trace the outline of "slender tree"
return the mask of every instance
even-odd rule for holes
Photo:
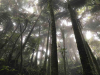
[[[51,75],[58,75],[58,63],[57,54],[57,50],[56,37],[56,32],[55,21],[54,14],[52,6],[52,0],[48,0],[49,9],[51,18],[51,31],[52,39],[52,43],[51,56]]]
[[[49,50],[48,63],[47,71],[47,75],[51,75],[50,73],[50,69],[51,67],[50,68],[51,64],[50,65],[51,60],[50,62],[51,56],[51,51],[52,47],[51,40],[51,36],[50,39]]]
[[[50,22],[48,20],[49,24],[49,25],[47,37],[47,41],[46,50],[44,63],[43,68],[45,70],[45,74],[43,75],[46,75],[46,69],[47,61],[48,55],[47,57],[48,50],[49,38],[50,25]]]
[[[20,71],[21,75],[23,75],[23,59],[22,46],[22,40],[23,40],[22,33],[21,35],[21,36],[20,40],[21,38],[20,42],[21,40],[20,51],[21,58],[20,67]],[[22,32],[22,27],[20,23],[20,19],[19,21],[20,27],[20,32],[21,34]]]
[[[62,54],[64,62],[64,69],[65,75],[66,75],[66,65],[65,52],[65,40],[64,31],[61,27],[60,29],[62,34],[63,42],[63,54]]]
[[[40,26],[39,24],[39,34],[38,41],[36,49],[36,55],[34,63],[35,68],[37,68],[37,61],[39,49],[40,39],[40,29],[41,31]]]
[[[32,52],[31,63],[31,67],[32,69],[33,59],[35,49],[33,49]]]
[[[51,53],[52,45],[52,41],[51,32],[50,33],[50,39],[49,48],[49,52],[48,61],[47,74],[47,75],[51,75],[50,71],[51,67],[51,62],[50,64],[51,60]],[[51,26],[50,25],[50,30],[51,30]]]

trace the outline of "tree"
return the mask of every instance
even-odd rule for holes
[[[71,19],[74,32],[76,40],[79,53],[82,65],[83,69],[83,71],[84,75],[93,75],[93,73],[90,65],[88,55],[87,57],[86,49],[83,42],[82,35],[80,33],[78,25],[76,19],[75,11],[74,11],[69,3],[68,4],[68,11],[69,9]]]
[[[43,68],[45,72],[45,75],[46,75],[46,71],[47,73],[46,68],[47,62],[48,54],[47,56],[48,52],[48,48],[49,40],[49,35],[50,31],[49,33],[50,29],[50,23],[48,19],[49,25],[47,37],[47,41],[46,50],[44,63]]]
[[[51,75],[58,75],[58,64],[57,55],[57,51],[56,38],[56,30],[55,23],[54,14],[52,6],[52,0],[48,0],[49,8],[51,19],[51,31],[52,39],[52,43],[51,56]]]
[[[61,27],[60,31],[61,30],[63,41],[63,51],[62,55],[64,62],[64,69],[65,75],[66,75],[66,64],[65,51],[65,38],[63,29]],[[67,66],[68,66],[68,65],[67,64]]]

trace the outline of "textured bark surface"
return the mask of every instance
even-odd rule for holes
[[[85,44],[87,46],[87,51],[88,51],[90,58],[90,59],[92,62],[89,62],[93,64],[93,67],[92,67],[94,69],[94,71],[97,71],[95,72],[96,73],[96,75],[98,74],[98,75],[100,75],[100,69],[98,63],[91,50],[91,48],[89,47],[88,43],[85,41]],[[96,72],[97,72],[97,73]]]
[[[57,54],[57,50],[56,37],[56,28],[55,23],[54,14],[52,6],[52,0],[48,0],[49,8],[51,19],[51,31],[52,39],[52,43],[51,56],[51,75],[58,75],[58,65]]]
[[[82,63],[83,71],[84,75],[93,75],[92,71],[88,58],[85,48],[83,41],[82,36],[80,33],[76,19],[76,14],[75,14],[73,9],[71,7],[69,3],[68,5],[68,9],[70,13],[72,24],[75,36],[78,49],[80,57],[81,63]]]

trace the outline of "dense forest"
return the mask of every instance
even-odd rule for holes
[[[100,15],[100,0],[0,0],[0,75],[100,75]]]

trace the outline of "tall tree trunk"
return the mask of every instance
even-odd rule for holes
[[[39,24],[39,35],[38,39],[39,39],[38,41],[36,54],[34,65],[36,69],[37,67],[37,63],[38,53],[39,49],[38,51],[39,48],[40,40],[40,29],[41,31],[40,26]]]
[[[75,36],[78,49],[81,61],[83,69],[83,71],[84,75],[93,75],[93,74],[90,63],[89,64],[89,59],[87,53],[86,54],[86,49],[83,42],[82,35],[80,33],[76,19],[76,15],[73,9],[72,9],[70,4],[68,2],[68,9],[70,13],[72,24]]]
[[[23,37],[22,39],[22,34],[21,35],[21,39],[20,42],[21,40],[20,52],[21,58],[20,67],[20,71],[21,75],[23,75],[23,57],[22,54],[23,56],[22,52],[23,48],[22,50],[22,43]],[[20,33],[22,33],[22,27],[21,26],[20,21],[19,19],[20,29]]]
[[[47,75],[52,75],[50,74],[50,70],[51,66],[50,68],[51,64],[50,65],[51,60],[50,62],[51,56],[51,51],[52,47],[51,40],[51,36],[50,39],[49,48],[49,52],[48,61],[48,65],[47,72],[48,70]]]
[[[85,43],[88,49],[88,51],[91,57],[92,62],[93,60],[94,66],[94,67],[97,71],[99,75],[100,75],[100,68],[97,61],[92,52],[91,49],[86,41],[85,42]]]
[[[64,69],[65,75],[66,75],[66,65],[65,52],[65,39],[64,32],[61,27],[60,31],[61,30],[63,41],[63,51],[64,49],[62,56],[63,56],[64,64]]]
[[[45,43],[43,43],[42,41],[42,48],[40,56],[40,66],[42,66],[43,55],[44,47]],[[44,41],[45,42],[45,38]]]
[[[85,40],[83,35],[81,31],[82,31],[81,28],[81,24],[79,20],[78,21],[80,33],[82,36],[83,41],[86,49],[87,55],[88,55],[90,64],[92,68],[92,71],[97,75],[99,74],[100,75],[100,71],[99,73],[100,70],[97,62],[90,48],[88,44]]]
[[[48,52],[48,48],[49,40],[49,35],[50,27],[50,23],[49,21],[49,25],[47,37],[47,41],[46,50],[44,63],[43,68],[45,70],[45,74],[43,75],[46,75],[46,71],[47,59],[48,55],[47,57]]]
[[[48,70],[47,75],[51,75],[50,71],[51,67],[51,62],[50,64],[51,60],[51,52],[52,46],[52,42],[51,31],[50,34],[50,39],[49,48],[49,52],[48,61],[48,65],[47,72]],[[50,31],[51,29],[51,24],[50,26]]]
[[[51,57],[51,75],[58,75],[58,63],[57,54],[57,50],[56,37],[56,32],[55,21],[54,14],[52,6],[52,0],[48,0],[49,9],[51,18],[51,30],[52,40],[52,44]]]

